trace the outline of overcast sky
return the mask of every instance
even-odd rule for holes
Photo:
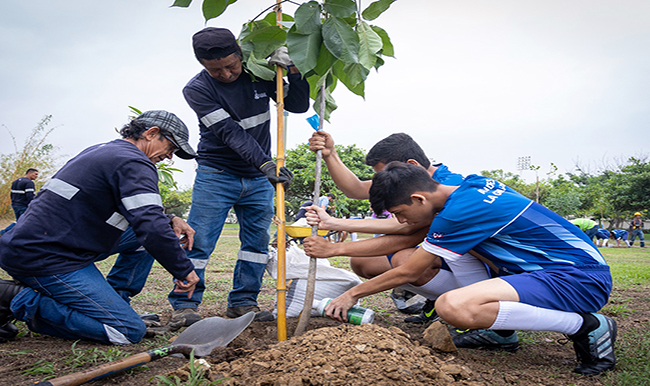
[[[607,162],[650,153],[650,1],[644,0],[400,0],[373,23],[388,31],[397,55],[366,80],[366,101],[340,86],[334,93],[339,107],[325,127],[340,145],[356,144],[366,150],[379,140],[395,132],[406,132],[416,139],[432,159],[447,164],[451,170],[465,175],[495,168],[517,173],[517,157],[531,156],[531,164],[541,166],[539,178],[543,178],[553,162],[561,172],[572,171],[576,163],[595,169]],[[118,137],[114,130],[128,121],[129,104],[142,110],[165,109],[176,113],[190,128],[191,145],[198,144],[198,120],[182,98],[181,89],[201,68],[191,52],[191,35],[205,26],[198,0],[188,8],[172,8],[169,1],[30,0],[1,2],[0,13],[0,154],[15,151],[8,130],[16,136],[20,148],[30,131],[44,115],[52,114],[55,130],[49,138],[66,160],[91,145]],[[228,27],[237,35],[242,24],[276,1],[240,0],[206,26]],[[313,131],[305,120],[312,112],[288,117],[288,149],[306,141]],[[176,176],[183,186],[192,185],[195,161],[176,160],[175,166],[186,171]],[[524,171],[521,176],[534,182],[535,172]],[[291,14],[296,6],[284,7]]]

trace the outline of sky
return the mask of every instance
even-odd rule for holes
[[[537,176],[544,179],[554,163],[559,173],[574,172],[576,164],[590,171],[650,153],[650,6],[648,0],[399,0],[372,23],[387,31],[395,48],[395,58],[386,58],[386,64],[367,78],[365,101],[339,85],[333,95],[339,107],[324,126],[339,145],[355,144],[366,151],[381,139],[395,132],[409,133],[433,160],[446,164],[452,171],[466,175],[496,169],[517,173],[518,157],[530,157],[530,164],[540,167]],[[143,1],[31,0],[0,3],[0,154],[16,151],[10,133],[15,137],[19,148],[43,116],[52,114],[50,142],[56,146],[63,162],[89,146],[119,137],[115,130],[128,122],[129,105],[144,110],[163,109],[176,113],[190,128],[190,144],[196,146],[199,139],[197,118],[181,96],[182,87],[202,68],[192,54],[191,35],[206,26],[226,27],[238,35],[241,25],[274,4],[274,0],[238,0],[221,17],[204,22],[200,0],[195,0],[189,8],[169,7],[174,1]],[[289,149],[306,142],[313,131],[306,120],[314,111],[288,116],[286,145]],[[184,171],[174,176],[184,188],[192,185],[196,162],[176,159],[174,166]],[[527,170],[520,173],[530,183],[536,179],[535,171]],[[292,14],[296,6],[287,4],[284,11]],[[363,0],[362,9],[371,2]]]

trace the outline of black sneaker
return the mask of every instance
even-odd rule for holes
[[[10,304],[13,298],[21,291],[27,287],[14,281],[10,280],[6,280],[0,279],[0,326],[4,326],[8,322],[9,322],[15,318],[10,308]]]
[[[266,310],[262,310],[256,305],[245,305],[247,306],[228,307],[226,313],[226,317],[231,318],[236,318],[246,314],[250,312],[255,312],[255,316],[253,321],[260,322],[273,321],[275,319],[272,313]]]
[[[435,310],[435,300],[431,300],[427,299],[422,308],[422,311],[418,315],[410,317],[405,318],[404,321],[408,323],[423,324],[430,323],[439,320],[440,318]]]
[[[396,288],[391,292],[390,296],[396,307],[400,312],[407,314],[418,314],[422,309],[426,300],[424,297],[402,288]]]
[[[597,375],[604,371],[610,370],[614,368],[616,362],[614,350],[614,345],[617,333],[617,326],[615,321],[611,318],[600,314],[592,313],[599,321],[599,326],[581,337],[576,339],[575,335],[569,337],[573,342],[579,365],[575,367],[574,372],[586,375]]]
[[[459,348],[487,349],[490,350],[502,350],[510,352],[516,352],[519,348],[518,337],[516,331],[513,331],[511,335],[504,337],[489,329],[469,329],[465,330],[453,329],[450,333],[452,336],[453,343]]]

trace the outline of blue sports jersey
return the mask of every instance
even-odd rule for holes
[[[438,164],[434,167],[437,167],[436,171],[433,173],[432,178],[441,184],[454,186],[459,185],[463,182],[464,177],[459,174],[453,173],[443,164]]]
[[[617,239],[622,238],[623,240],[627,240],[629,232],[627,230],[621,229],[615,229],[610,232],[614,235],[614,237]]]
[[[482,176],[470,175],[463,182],[448,198],[443,208],[437,215],[433,221],[426,239],[422,246],[426,251],[444,258],[454,258],[472,250],[495,264],[501,273],[519,273],[572,265],[607,264],[595,246],[580,229],[547,208],[523,196],[500,182]]]
[[[607,239],[610,237],[610,233],[607,229],[601,228],[599,228],[596,234],[596,238],[599,239]]]

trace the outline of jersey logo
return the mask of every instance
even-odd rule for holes
[[[433,239],[439,239],[443,237],[444,235],[444,233],[433,232],[428,236]]]

